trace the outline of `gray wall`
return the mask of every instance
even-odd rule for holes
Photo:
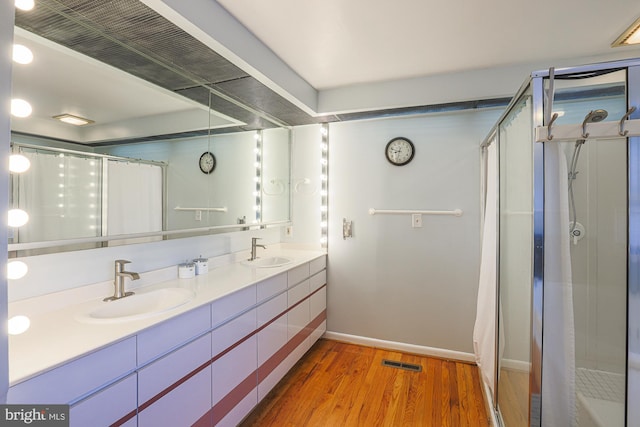
[[[473,351],[472,334],[476,305],[480,251],[480,143],[502,111],[490,110],[382,120],[338,123],[330,125],[329,196],[329,251],[328,330],[333,332],[469,353]],[[391,166],[385,159],[384,147],[395,136],[408,137],[416,145],[416,155],[411,163],[402,167]],[[368,215],[368,208],[388,209],[447,210],[461,208],[464,216],[423,216],[423,228],[412,228],[409,215]],[[354,238],[342,239],[342,218],[353,220]]]

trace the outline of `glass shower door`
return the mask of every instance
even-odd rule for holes
[[[531,91],[527,90],[499,125],[499,213],[499,280],[498,317],[498,370],[497,399],[498,413],[504,425],[510,427],[529,426],[529,387],[530,365],[532,260],[533,234],[533,166],[532,128],[532,106]]]
[[[550,403],[543,405],[543,424],[556,425],[623,427],[625,423],[625,373],[626,367],[627,323],[627,138],[614,139],[578,139],[574,141],[545,143],[545,326],[549,321],[554,327],[545,327],[543,371],[543,387]],[[558,88],[554,110],[564,112],[559,123],[575,123],[619,120],[627,111],[624,70],[592,79],[565,80]],[[555,238],[549,224],[561,223],[558,234]],[[554,209],[553,192],[561,195]],[[551,156],[557,156],[558,165],[548,163]]]

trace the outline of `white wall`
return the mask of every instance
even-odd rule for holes
[[[11,65],[14,15],[14,3],[8,1],[0,2],[0,128],[0,188],[8,188],[8,160],[10,137]],[[0,281],[0,360],[5,362],[0,363],[0,403],[5,403],[8,384],[8,366],[6,362],[8,358],[7,329],[7,282],[4,274],[1,274]],[[0,264],[3,270],[7,260],[7,229],[3,225],[0,229]],[[0,194],[0,210],[3,220],[7,218],[5,214],[8,208],[8,192],[3,190]]]
[[[329,229],[328,330],[339,333],[469,353],[472,353],[472,333],[475,316],[480,252],[480,143],[500,115],[501,109],[452,113],[420,117],[337,123],[330,125],[329,198]],[[385,161],[384,150],[386,143],[395,136],[408,137],[416,146],[416,158],[408,165],[396,168]],[[423,228],[411,228],[411,216],[369,215],[368,208],[436,210],[463,209],[464,216],[423,216]],[[342,218],[353,220],[354,238],[345,240],[342,236]]]

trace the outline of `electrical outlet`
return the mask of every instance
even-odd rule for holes
[[[420,214],[412,214],[412,227],[415,228],[422,228],[422,215]]]
[[[195,213],[195,221],[201,221],[202,219],[202,211],[198,210],[196,210]]]
[[[285,229],[285,235],[288,237],[292,237],[293,235],[293,226],[287,226]]]

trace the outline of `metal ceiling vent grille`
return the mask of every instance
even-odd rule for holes
[[[392,367],[395,368],[402,369],[414,372],[421,372],[422,370],[422,366],[420,365],[405,363],[397,361],[387,360],[389,359],[383,359],[382,364],[384,366]]]

